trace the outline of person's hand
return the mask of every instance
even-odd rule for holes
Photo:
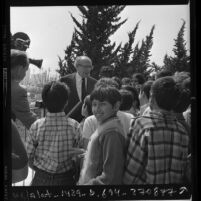
[[[72,158],[75,157],[79,156],[85,153],[85,149],[79,148],[71,148],[69,151],[69,153]]]

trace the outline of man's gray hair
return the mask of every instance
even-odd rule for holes
[[[74,65],[76,68],[79,63],[80,65],[80,61],[84,59],[89,60],[91,63],[92,65],[92,63],[91,59],[87,56],[78,56],[75,60]]]

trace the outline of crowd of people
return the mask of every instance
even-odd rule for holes
[[[190,85],[190,76],[188,72],[178,72],[174,74],[166,70],[162,70],[151,80],[147,80],[141,73],[135,73],[130,77],[119,78],[108,72],[106,67],[102,68],[98,81],[91,77],[90,73],[93,68],[92,60],[86,56],[77,56],[74,64],[76,72],[60,78],[60,80],[50,82],[45,84],[41,94],[44,107],[47,111],[44,117],[37,117],[30,110],[25,89],[21,87],[19,83],[24,77],[29,65],[29,60],[26,52],[16,48],[11,50],[11,90],[12,130],[12,183],[26,179],[28,166],[36,172],[30,185],[35,186],[78,185],[119,185],[142,184],[174,184],[191,183],[191,128]],[[26,141],[23,145],[20,139],[19,131],[15,124],[18,119],[29,131]],[[18,176],[14,176],[16,171]]]

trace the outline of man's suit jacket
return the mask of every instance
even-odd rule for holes
[[[13,114],[14,112],[15,117],[20,120],[27,129],[29,129],[31,125],[37,118],[36,114],[30,111],[29,102],[28,103],[27,93],[26,89],[19,85],[19,83],[12,81],[11,84],[11,109]]]
[[[80,101],[77,91],[76,84],[76,73],[72,73],[72,74],[67,75],[61,78],[60,81],[66,83],[70,90],[69,99],[68,98],[68,103],[65,108],[65,113],[68,114],[71,109]],[[79,123],[83,118],[83,116],[81,114],[82,103],[80,102],[79,106],[77,108],[70,116],[72,118],[78,121]],[[91,77],[88,77],[87,80],[87,94],[90,94],[94,88],[94,86],[97,81],[97,80]]]

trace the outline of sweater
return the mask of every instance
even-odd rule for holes
[[[126,152],[125,151],[125,141],[126,141],[124,132],[120,120],[116,117],[110,119],[101,125],[99,125],[93,135],[92,135],[88,145],[83,165],[78,183],[78,185],[118,185],[122,184],[122,178],[124,169],[125,157]]]

